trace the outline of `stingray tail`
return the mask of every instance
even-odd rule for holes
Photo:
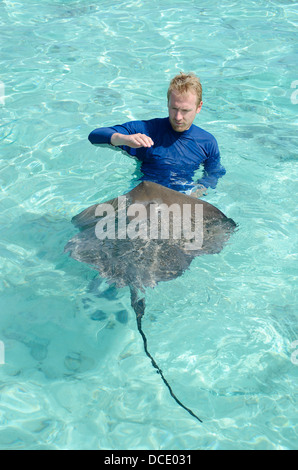
[[[149,352],[147,346],[147,339],[142,329],[142,318],[145,312],[145,298],[139,298],[137,289],[130,287],[131,295],[131,305],[134,310],[136,314],[137,326],[139,332],[143,340],[144,348],[146,354],[150,359],[153,366],[157,371],[160,375],[163,381],[167,387],[171,395],[176,402],[192,416],[202,423],[202,420],[196,415],[195,415],[193,411],[185,406],[175,395],[171,387],[165,378],[162,371],[157,364],[152,356]]]

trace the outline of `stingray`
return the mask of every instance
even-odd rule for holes
[[[104,203],[93,205],[74,217],[71,222],[80,230],[66,245],[64,251],[76,260],[90,265],[109,283],[119,288],[129,286],[131,295],[131,305],[135,312],[138,330],[143,340],[144,349],[152,364],[159,374],[174,400],[192,416],[202,423],[200,418],[177,398],[162,371],[148,350],[147,339],[142,328],[142,321],[145,311],[145,290],[150,287],[154,288],[159,282],[172,280],[183,274],[196,256],[219,253],[227,242],[236,227],[235,222],[210,203],[145,180],[129,192]]]

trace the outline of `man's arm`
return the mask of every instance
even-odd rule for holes
[[[115,132],[116,131],[109,127],[104,127],[93,130],[89,135],[88,138],[90,142],[94,145],[109,144],[111,143],[111,138],[112,136]]]
[[[110,144],[114,146],[126,146],[132,148],[150,147],[154,144],[152,140],[148,135],[143,132],[135,132],[139,130],[146,131],[144,128],[144,122],[138,121],[112,127],[105,127],[96,129],[90,133],[88,139],[93,145]]]
[[[204,162],[204,167],[203,176],[197,182],[198,185],[202,185],[206,188],[210,187],[214,189],[216,186],[219,178],[225,175],[226,171],[224,167],[221,165],[220,158],[220,153],[216,139],[212,136],[206,149],[208,153],[208,157]]]
[[[138,133],[136,134],[129,135],[121,134],[116,132],[111,136],[110,143],[114,146],[127,146],[133,148],[139,148],[143,147],[150,148],[154,143],[150,137],[145,134]]]
[[[214,189],[216,186],[219,178],[220,178],[226,174],[225,168],[221,165],[220,160],[220,154],[213,156],[209,157],[204,164],[204,169],[202,178],[199,179],[197,183],[202,185],[206,188],[210,187]]]

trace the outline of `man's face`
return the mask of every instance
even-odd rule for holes
[[[181,94],[176,93],[178,92],[171,92],[168,104],[169,114],[169,118],[173,129],[178,132],[182,132],[189,129],[193,122],[197,114],[200,112],[203,102],[201,102],[198,106],[197,101],[197,96],[189,90],[188,92]]]

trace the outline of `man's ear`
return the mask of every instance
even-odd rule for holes
[[[197,108],[197,112],[196,110],[197,114],[201,111],[201,109],[203,104],[202,100]]]

